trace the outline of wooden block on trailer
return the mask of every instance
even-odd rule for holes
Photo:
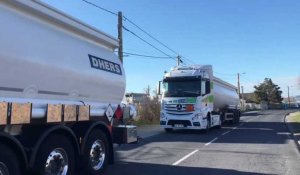
[[[31,103],[23,103],[25,104],[19,103],[12,103],[11,110],[11,120],[10,124],[29,124],[31,119],[31,115],[32,105]]]
[[[88,106],[79,106],[78,121],[88,121],[90,117],[90,106],[86,105]]]
[[[8,108],[8,103],[6,102],[1,102],[0,105],[0,125],[6,125],[7,123]]]
[[[68,122],[69,121],[76,121],[77,110],[76,105],[64,105],[64,121]]]
[[[47,123],[60,122],[62,122],[62,105],[60,104],[48,104],[47,111]]]

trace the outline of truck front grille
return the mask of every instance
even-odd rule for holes
[[[189,115],[193,113],[191,111],[187,111],[186,109],[187,107],[185,106],[190,105],[194,105],[192,104],[165,104],[164,108],[167,113],[167,114],[176,115]]]

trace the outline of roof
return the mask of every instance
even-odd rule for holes
[[[171,68],[171,71],[165,74],[165,77],[180,77],[197,76],[203,76],[203,71],[207,72],[212,75],[213,73],[212,66],[210,65],[191,65],[189,66],[179,66]],[[217,82],[233,89],[236,89],[237,91],[237,87],[219,78],[213,76],[213,80]]]
[[[26,13],[43,20],[50,24],[57,26],[82,37],[86,38],[99,44],[103,45],[112,49],[118,48],[118,40],[115,38],[89,25],[77,19],[66,14],[61,11],[42,2],[37,0],[30,1],[18,0],[5,0],[0,2],[10,6],[18,10],[18,11]]]

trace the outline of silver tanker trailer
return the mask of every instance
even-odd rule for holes
[[[122,118],[123,112],[120,106],[125,90],[125,74],[122,64],[114,52],[118,45],[118,40],[59,11],[39,1],[9,0],[0,0],[0,118],[0,174],[7,175],[22,175],[31,173],[53,175],[72,175],[78,169],[84,170],[84,174],[101,175],[108,164],[113,162],[113,143],[129,143],[137,141],[135,127],[114,126],[114,121]]]
[[[185,129],[200,129],[208,131],[212,126],[221,127],[223,121],[230,121],[235,123],[239,122],[240,114],[239,99],[236,87],[218,78],[213,76],[213,70],[211,65],[193,65],[191,66],[179,66],[172,68],[170,72],[166,73],[163,79],[161,88],[161,83],[159,83],[158,90],[158,94],[162,94],[161,104],[160,125],[168,132],[169,132],[176,128]]]

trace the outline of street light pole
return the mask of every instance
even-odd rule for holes
[[[244,102],[245,104],[244,97],[244,90],[243,86],[241,86],[242,92],[241,96],[242,102],[242,110],[244,110]]]
[[[240,73],[237,74],[238,86],[238,93],[240,99]]]
[[[288,99],[289,109],[290,107],[290,101],[289,88],[291,87],[287,86],[288,92]]]

